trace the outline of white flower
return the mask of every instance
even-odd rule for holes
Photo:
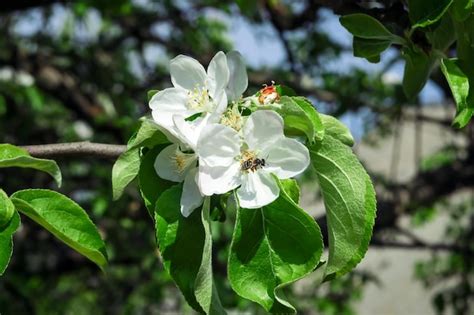
[[[187,217],[197,208],[203,204],[203,198],[198,186],[198,180],[197,155],[192,151],[196,149],[197,140],[202,129],[207,123],[209,116],[205,117],[201,117],[191,122],[186,122],[182,116],[178,115],[174,115],[173,120],[176,131],[175,135],[178,141],[174,144],[170,145],[161,151],[156,158],[154,166],[157,173],[161,178],[176,182],[184,182],[180,203],[183,216]]]
[[[245,63],[242,56],[238,51],[232,51],[226,54],[228,67],[230,72],[229,81],[226,90],[227,97],[229,102],[233,102],[239,100],[242,95],[246,90],[248,86],[248,78]]]
[[[303,172],[308,166],[310,161],[308,149],[297,140],[285,137],[283,131],[283,119],[275,111],[261,110],[250,115],[242,128],[242,139],[236,130],[221,124],[210,124],[203,128],[197,143],[197,152],[199,156],[199,171],[198,182],[201,193],[206,196],[225,193],[240,186],[237,190],[237,195],[240,205],[244,208],[259,208],[272,202],[279,196],[279,187],[272,173],[281,179],[291,178]]]
[[[149,105],[152,110],[152,115],[155,122],[174,136],[178,133],[173,118],[176,114],[186,118],[199,113],[210,114],[213,119],[217,121],[222,113],[226,110],[227,104],[227,98],[225,89],[229,81],[229,70],[226,55],[222,52],[218,52],[211,61],[206,72],[203,66],[196,60],[188,56],[180,55],[171,60],[170,65],[171,80],[174,87],[165,89],[155,94],[150,101]]]

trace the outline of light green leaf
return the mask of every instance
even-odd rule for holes
[[[467,101],[470,86],[468,78],[460,68],[458,63],[458,59],[443,59],[441,63],[441,69],[449,85],[455,101],[456,102],[457,112],[456,116],[452,124],[459,128],[466,126],[473,114],[474,108],[469,108]]]
[[[149,90],[147,91],[147,95],[148,103],[154,95],[159,92],[159,90],[151,89],[153,90]]]
[[[317,173],[323,195],[327,215],[329,242],[329,254],[326,271],[326,279],[343,275],[356,266],[361,260],[367,251],[371,236],[375,218],[376,208],[375,192],[370,179],[363,167],[349,147],[330,135],[326,135],[324,141],[310,148],[312,166]]]
[[[0,277],[4,273],[10,261],[12,253],[13,247],[13,241],[12,237],[20,225],[20,215],[15,210],[13,216],[4,230],[0,230]]]
[[[201,262],[200,267],[195,280],[195,293],[196,299],[206,314],[227,314],[222,306],[213,280],[212,263],[212,240],[210,220],[210,197],[205,198],[201,213],[201,219],[205,233],[205,237]]]
[[[389,41],[399,43],[403,43],[404,39],[399,37],[391,32],[381,23],[376,19],[366,14],[357,13],[355,14],[345,15],[340,18],[340,23],[355,37],[366,39]]]
[[[62,178],[61,172],[56,162],[52,160],[42,159],[31,157],[27,151],[21,148],[8,144],[0,144],[0,168],[12,167],[31,168],[48,173],[50,175],[54,178],[58,186],[61,186]]]
[[[353,46],[354,56],[359,57],[365,58],[371,62],[376,63],[380,61],[380,54],[386,50],[392,44],[392,40],[365,39],[363,38],[354,37],[353,42]]]
[[[142,157],[138,177],[140,189],[141,194],[147,208],[152,218],[154,217],[155,208],[155,204],[158,199],[163,192],[176,183],[165,180],[159,177],[156,172],[154,165],[156,158],[161,150],[165,148],[168,145],[160,145],[145,153]]]
[[[406,61],[404,70],[403,83],[403,89],[408,99],[414,98],[422,89],[425,85],[430,75],[433,68],[435,59],[426,54],[425,52],[417,48],[413,48],[405,47],[402,51],[403,56]]]
[[[453,1],[454,0],[438,0],[434,1],[418,0],[408,0],[408,4],[409,16],[412,24],[412,28],[425,27],[432,24],[437,22],[446,12],[449,8]]]
[[[15,208],[13,204],[6,193],[1,189],[0,190],[0,231],[2,231],[8,224],[12,218],[14,214],[15,210]]]
[[[311,144],[322,139],[324,136],[324,127],[314,106],[306,99],[302,97],[294,97],[282,96],[279,103],[283,106],[275,110],[283,117],[285,126],[285,133],[288,135],[305,135]]]
[[[157,125],[153,121],[145,120],[142,123],[135,136],[131,138],[127,147],[127,151],[121,154],[115,163],[112,170],[112,176],[113,198],[114,200],[118,200],[122,195],[124,190],[138,175],[140,167],[140,151],[141,147],[147,147],[151,148],[157,145],[170,142],[165,135],[159,130]]]
[[[452,5],[452,14],[454,18],[455,19],[460,22],[461,22],[467,19],[474,11],[474,0],[455,0]]]
[[[129,141],[128,146],[128,150],[133,150],[131,149],[142,147],[146,147],[151,148],[159,144],[169,143],[169,141],[156,124],[151,120],[145,119],[142,123],[135,136]]]
[[[50,232],[60,240],[75,250],[95,263],[102,269],[107,263],[107,257],[105,245],[96,227],[87,214],[77,203],[65,196],[55,191],[39,189],[17,191],[10,197],[18,211],[19,211],[27,216]]]
[[[334,117],[329,115],[319,114],[322,121],[325,129],[325,133],[335,138],[345,144],[349,146],[354,146],[354,139],[350,131],[346,125],[345,125],[339,120]]]
[[[126,186],[134,180],[138,174],[140,166],[140,159],[139,148],[134,148],[125,152],[121,154],[113,166],[112,173],[113,200],[117,200],[121,197]]]
[[[294,179],[283,179],[285,180],[280,180],[280,183],[284,190],[294,203],[299,204],[300,194],[300,189],[298,184],[296,180]]]
[[[281,190],[279,198],[271,204],[259,209],[238,209],[234,232],[231,245],[228,264],[228,277],[232,287],[240,296],[256,302],[263,306],[268,313],[294,313],[295,309],[277,293],[279,289],[311,273],[318,264],[323,249],[322,238],[319,228],[314,219],[297,206],[284,190],[285,186],[281,185]]]
[[[206,241],[206,232],[201,217],[201,211],[196,210],[187,218],[183,217],[180,211],[180,201],[182,190],[182,183],[172,187],[162,193],[156,203],[155,219],[156,225],[156,236],[160,252],[164,267],[171,276],[184,296],[189,305],[199,312],[204,312],[195,295],[197,277],[200,270],[203,257],[203,253]]]

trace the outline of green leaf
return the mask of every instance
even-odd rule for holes
[[[305,135],[311,144],[315,141],[320,141],[324,136],[324,127],[315,108],[308,100],[303,97],[294,97],[282,96],[280,100],[281,108],[275,110],[283,117],[285,126],[285,133],[288,135]]]
[[[200,267],[195,279],[195,293],[196,299],[206,314],[227,314],[222,306],[213,280],[212,263],[212,240],[210,220],[210,197],[205,198],[201,213],[201,219],[205,232],[205,236],[202,257]]]
[[[32,189],[19,191],[13,194],[11,198],[17,209],[50,232],[60,240],[72,248],[98,265],[102,269],[107,263],[107,256],[104,243],[96,227],[82,208],[72,200],[58,192],[40,189]]]
[[[12,237],[20,225],[20,217],[18,212],[14,211],[13,215],[7,226],[2,230],[0,230],[0,277],[4,273],[10,261],[12,253],[13,247],[13,241]]]
[[[12,218],[14,214],[15,210],[15,208],[13,204],[6,193],[1,189],[0,190],[0,231],[2,231],[8,224]]]
[[[184,296],[189,305],[199,312],[204,312],[195,295],[197,277],[200,270],[203,257],[203,253],[206,241],[206,232],[201,217],[200,211],[196,210],[187,218],[183,217],[180,211],[180,201],[182,189],[182,184],[171,187],[160,195],[156,203],[155,219],[156,225],[156,236],[160,252],[164,267],[171,276]]]
[[[324,141],[310,148],[312,166],[317,173],[323,195],[327,215],[329,242],[329,254],[326,271],[326,279],[343,275],[352,269],[360,262],[368,248],[375,219],[376,207],[375,192],[370,179],[363,167],[349,147],[330,135],[326,135]]]
[[[170,142],[165,135],[159,130],[157,125],[152,121],[148,120],[144,120],[141,125],[136,134],[129,142],[127,151],[121,154],[115,163],[112,170],[112,176],[113,198],[114,200],[118,200],[122,195],[124,190],[138,175],[140,167],[140,147],[153,147],[157,145]]]
[[[408,99],[414,98],[422,89],[425,85],[430,75],[434,65],[435,60],[420,49],[414,48],[405,47],[402,51],[403,56],[406,61],[404,70],[403,85],[403,89]]]
[[[385,26],[376,19],[366,14],[357,13],[355,14],[345,15],[340,18],[340,23],[355,37],[366,39],[379,40],[395,42],[405,41],[396,35],[391,33]]]
[[[145,153],[142,157],[138,176],[140,189],[141,194],[147,208],[152,218],[154,217],[155,207],[156,202],[162,193],[176,183],[174,183],[163,179],[158,176],[154,167],[155,160],[161,150],[165,148],[168,145],[160,145]]]
[[[126,186],[135,179],[139,172],[140,166],[140,159],[139,148],[135,148],[122,153],[114,164],[112,171],[112,180],[113,196],[113,200],[117,200],[121,197]]]
[[[425,27],[439,21],[446,12],[454,0],[438,0],[434,1],[418,0],[408,0],[408,4],[409,16],[412,24],[412,28]]]
[[[153,90],[155,89],[147,91],[147,96],[148,102],[150,101],[155,94],[159,92],[159,90]]]
[[[128,144],[128,150],[133,150],[131,149],[142,147],[146,147],[151,148],[159,144],[169,143],[170,142],[167,138],[159,128],[153,120],[145,119],[142,123],[135,136]]]
[[[50,175],[54,178],[58,186],[61,186],[62,178],[61,172],[56,162],[52,160],[42,159],[31,157],[27,151],[21,148],[8,144],[0,144],[0,168],[11,167],[31,168],[48,173]]]
[[[318,264],[323,248],[322,237],[319,228],[314,219],[302,210],[288,195],[284,190],[285,186],[280,185],[281,190],[280,195],[273,203],[259,209],[238,209],[234,232],[231,244],[228,265],[228,277],[232,287],[240,296],[259,303],[270,313],[294,313],[295,309],[277,293],[279,289],[311,273]]]
[[[352,146],[354,145],[354,139],[349,129],[340,121],[334,117],[329,115],[319,114],[322,121],[325,129],[325,133],[331,136],[345,144],[345,145]]]
[[[467,19],[474,11],[474,0],[455,0],[452,5],[452,14],[455,20],[461,22]]]
[[[455,101],[457,109],[457,113],[453,123],[457,128],[461,128],[467,125],[474,112],[474,108],[468,106],[467,99],[469,94],[469,90],[470,86],[468,77],[464,73],[460,68],[458,63],[459,59],[443,59],[441,63],[441,69],[449,85]]]
[[[359,57],[366,58],[368,61],[376,63],[380,61],[380,54],[386,50],[392,44],[392,40],[363,39],[365,38],[354,37],[353,42],[353,46],[354,56]]]
[[[298,184],[296,180],[294,179],[283,179],[285,180],[280,180],[280,183],[284,190],[294,203],[299,204],[300,194],[300,189]]]
[[[447,49],[455,42],[456,36],[452,19],[450,15],[446,14],[441,20],[441,21],[433,31],[425,32],[426,36],[433,47],[434,48],[439,50],[443,52]]]

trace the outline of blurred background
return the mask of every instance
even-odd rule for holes
[[[355,150],[372,176],[378,193],[378,214],[372,244],[364,260],[354,271],[340,279],[318,286],[311,276],[285,290],[302,314],[474,314],[474,129],[472,123],[462,131],[449,127],[455,111],[449,88],[440,71],[436,70],[416,102],[408,102],[401,91],[404,61],[394,47],[384,53],[380,63],[374,65],[352,55],[352,37],[339,25],[338,16],[361,11],[378,18],[400,34],[409,21],[402,1],[392,0],[367,1],[287,0],[231,1],[75,0],[18,0],[0,2],[0,142],[18,145],[55,143],[90,140],[96,142],[124,144],[133,132],[140,117],[149,113],[146,91],[171,86],[167,62],[177,54],[190,55],[206,65],[216,52],[236,49],[242,53],[248,65],[250,85],[249,94],[272,81],[288,85],[311,100],[319,111],[336,116],[349,126],[357,141]],[[64,178],[62,192],[79,202],[97,223],[107,242],[110,264],[105,274],[25,217],[20,231],[16,234],[13,261],[0,281],[0,314],[188,314],[192,313],[160,264],[155,244],[153,224],[133,184],[119,201],[112,202],[110,175],[113,161],[84,158],[58,159]],[[224,305],[235,314],[263,314],[261,307],[236,297],[225,280],[226,249],[232,229],[232,221],[214,226],[218,284]],[[0,171],[0,185],[8,194],[23,188],[37,187],[57,189],[48,176],[31,171],[17,169]],[[300,179],[303,190],[303,205],[325,229],[324,209],[314,175],[309,172]]]

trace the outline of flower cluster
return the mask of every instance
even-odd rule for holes
[[[151,99],[149,104],[153,118],[172,143],[160,152],[156,159],[155,166],[156,172],[161,178],[176,182],[184,182],[181,200],[181,213],[187,217],[203,203],[203,197],[226,193],[235,189],[239,204],[242,208],[259,208],[273,202],[280,193],[276,178],[285,179],[293,177],[303,172],[308,166],[310,161],[308,149],[300,142],[284,135],[284,123],[282,117],[269,106],[278,102],[280,97],[273,85],[264,87],[258,94],[244,98],[243,94],[249,85],[243,57],[237,52],[233,51],[226,54],[219,52],[213,57],[206,71],[198,61],[190,57],[179,55],[170,61],[170,71],[173,87],[158,92]]]

